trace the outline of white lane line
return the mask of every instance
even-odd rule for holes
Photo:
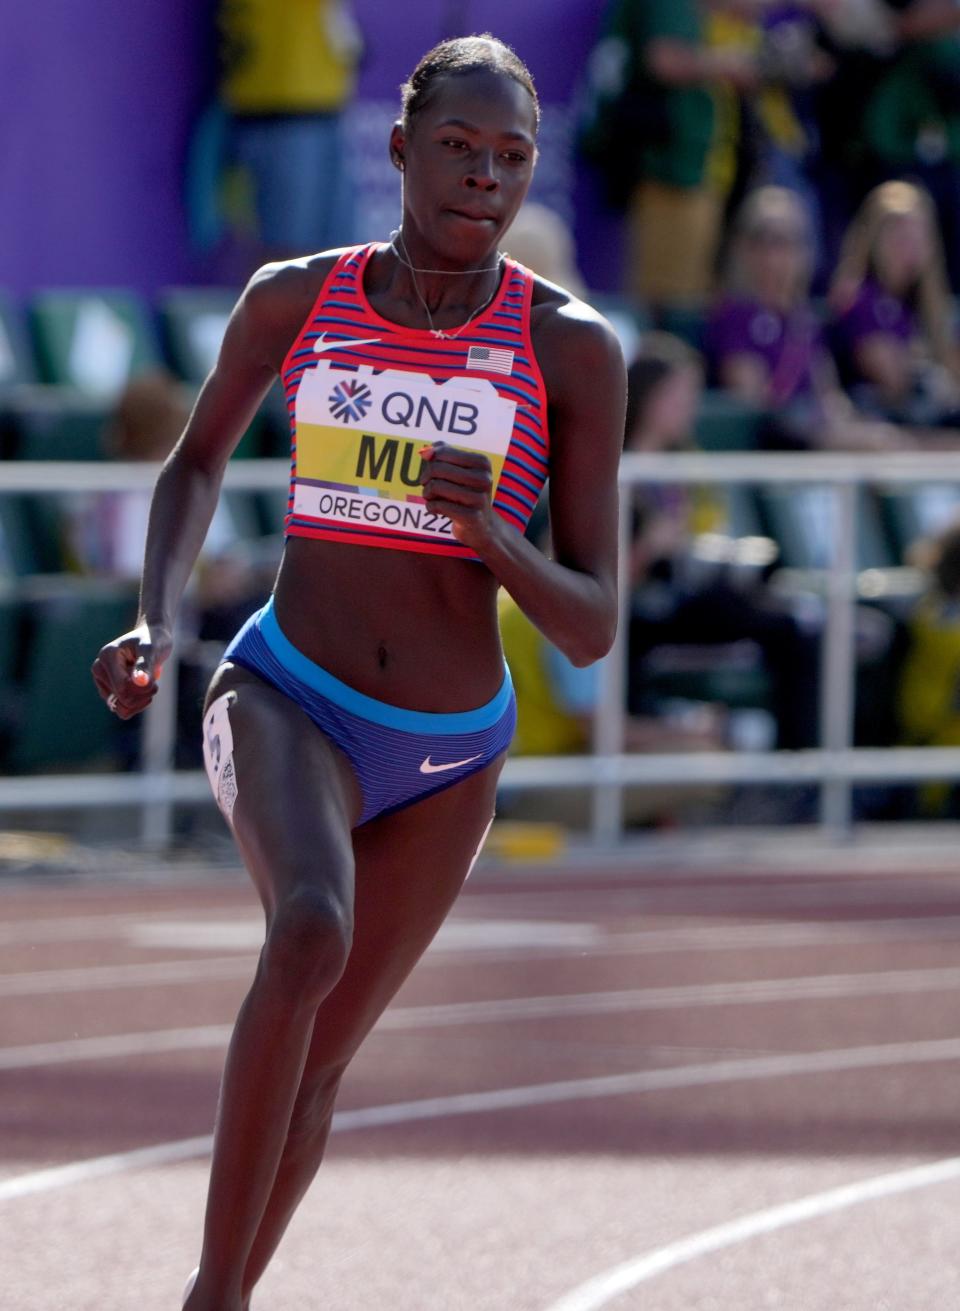
[[[125,930],[148,919],[152,922],[183,919],[185,909],[181,906],[174,909],[106,912],[101,914],[14,920],[0,924],[0,944],[19,946],[33,943],[79,941],[94,941],[107,938],[124,936]],[[195,911],[198,917],[208,916],[219,921],[246,922],[251,919],[250,909],[226,910],[206,906]]]
[[[578,904],[589,894],[589,917],[597,911],[646,916],[702,919],[711,912],[732,912],[738,909],[766,915],[771,928],[784,927],[776,912],[784,908],[784,899],[767,900],[766,893],[773,884],[733,890],[692,888],[679,889],[666,881],[658,887],[624,887],[598,895],[589,884],[562,889],[561,896],[573,896],[578,906],[577,919],[585,918]],[[144,925],[161,926],[185,921],[183,906],[158,910],[129,910],[90,915],[26,918],[0,923],[0,943],[16,946],[43,942],[88,941],[126,937],[129,931]],[[872,883],[845,888],[827,880],[820,884],[804,880],[801,886],[789,889],[790,908],[794,910],[810,900],[823,912],[854,911],[861,902],[873,900],[885,905],[916,905],[917,887],[890,888]],[[459,913],[454,923],[486,922],[501,917],[517,922],[522,917],[535,924],[541,921],[544,899],[557,906],[555,889],[527,889],[513,894],[480,893],[468,903],[468,914]],[[262,938],[262,919],[248,907],[220,908],[207,905],[198,909],[188,922],[194,930],[208,925],[227,936],[230,925],[243,946],[247,947],[256,933]],[[960,924],[955,902],[946,901],[941,912],[919,916],[857,918],[854,925]],[[842,923],[808,920],[801,927],[830,929],[843,927]],[[702,926],[705,933],[723,932],[729,925]],[[763,930],[764,924],[750,924],[746,930]]]
[[[608,916],[646,918],[651,916],[675,918],[761,915],[768,919],[794,914],[807,916],[852,914],[893,915],[919,908],[926,913],[958,914],[958,893],[955,886],[927,894],[913,882],[905,879],[901,886],[885,888],[871,882],[857,888],[820,888],[805,883],[792,887],[758,883],[754,886],[670,887],[667,883],[655,888],[622,888],[616,891],[594,890],[588,903],[589,886],[571,895],[562,892],[553,897],[546,891],[532,895],[526,892],[469,903],[475,914],[536,917],[538,913],[581,915],[597,912]]]
[[[576,937],[562,943],[528,943],[523,949],[488,948],[474,954],[466,946],[458,946],[455,961],[446,952],[429,949],[423,963],[435,965],[474,964],[478,954],[486,961],[506,961],[533,956],[544,959],[560,955],[594,956],[718,952],[758,946],[767,947],[842,945],[852,942],[865,945],[960,938],[960,917],[919,917],[915,918],[827,922],[812,921],[789,925],[774,923],[681,927],[608,935],[588,944]],[[31,996],[86,989],[101,991],[247,977],[254,970],[250,948],[259,945],[263,929],[258,936],[244,923],[235,937],[241,950],[236,956],[161,962],[144,962],[107,966],[80,966],[57,970],[18,971],[0,975],[0,996]],[[217,943],[205,941],[202,946],[227,945],[221,940]],[[189,944],[176,943],[182,949]]]
[[[743,1216],[733,1221],[702,1231],[623,1263],[592,1278],[551,1304],[547,1311],[598,1311],[623,1294],[666,1271],[700,1257],[768,1233],[865,1203],[960,1178],[960,1156],[877,1176]]]
[[[592,922],[550,920],[453,917],[442,925],[430,945],[432,952],[488,951],[505,949],[520,950],[561,947],[582,950],[591,948],[605,937],[604,930]],[[146,921],[130,927],[127,940],[137,948],[188,949],[260,949],[265,931],[261,920],[245,921],[167,921],[160,924]]]
[[[333,1131],[344,1132],[591,1099],[787,1077],[960,1060],[960,1039],[943,1040],[797,1053],[722,1061],[437,1097],[340,1112],[334,1115]],[[33,1172],[0,1181],[0,1202],[113,1173],[206,1154],[213,1138],[188,1139]]]
[[[748,948],[827,947],[846,945],[873,946],[905,942],[956,941],[960,938],[960,917],[933,916],[851,921],[801,921],[791,924],[762,921],[742,926],[724,924],[656,929],[622,933],[610,932],[586,953],[580,948],[531,948],[523,954],[523,959],[543,960],[588,954],[591,958],[624,955],[710,954]],[[467,953],[451,957],[433,957],[429,950],[421,965],[475,966],[476,957]],[[519,952],[491,950],[483,956],[485,964],[508,963],[517,959]]]
[[[229,1041],[233,1026],[228,1024],[188,1027],[157,1031],[108,1035],[0,1048],[0,1071],[32,1069],[64,1064],[180,1051],[224,1048]]]
[[[183,960],[99,966],[86,966],[60,969],[14,972],[0,975],[0,996],[35,996],[67,992],[115,990],[147,986],[159,986],[248,977],[252,977],[255,963],[249,955],[202,959],[194,958]]]
[[[960,986],[960,967],[814,976],[644,988],[577,994],[567,994],[389,1009],[378,1024],[378,1029],[425,1028],[519,1020],[722,1006],[732,1006],[854,997],[900,995],[952,990]]]
[[[910,995],[953,990],[960,986],[960,966],[928,969],[800,977],[597,992],[391,1008],[379,1020],[376,1031],[412,1030],[531,1020],[712,1007],[802,1002],[809,1000],[839,1000],[856,997]],[[231,1031],[231,1025],[209,1025],[61,1040],[0,1049],[0,1070],[15,1070],[128,1056],[226,1047]]]
[[[592,954],[611,955],[622,953],[662,954],[679,951],[723,951],[749,946],[805,946],[825,943],[950,940],[960,937],[960,915],[935,914],[918,916],[859,917],[854,920],[804,920],[785,923],[777,918],[737,925],[724,921],[703,924],[701,914],[696,924],[679,924],[618,934],[601,925],[559,921],[546,933],[520,930],[518,920],[515,940],[494,941],[483,926],[491,923],[491,917],[460,916],[447,922],[447,936],[430,945],[424,964],[472,963],[478,955],[489,961],[510,960],[527,953],[543,959],[581,954],[587,947]],[[230,950],[247,955],[261,946],[263,933],[262,919],[246,911],[228,912],[206,909],[184,929],[183,908],[152,913],[146,922],[143,912],[0,923],[0,944],[20,946],[69,941],[82,942],[114,939],[137,944],[138,934],[153,934],[150,946],[184,950]],[[669,919],[690,918],[680,913],[670,913]],[[631,907],[637,914],[646,913],[640,906]]]
[[[51,1167],[0,1181],[0,1201],[10,1200],[128,1171],[166,1165],[203,1156],[212,1150],[212,1134],[135,1150],[107,1155],[62,1166]]]
[[[649,952],[669,952],[686,949],[707,951],[754,946],[764,947],[797,946],[832,944],[914,941],[945,938],[954,940],[960,937],[960,916],[919,916],[913,917],[824,921],[798,921],[786,924],[776,921],[763,921],[740,925],[726,923],[686,926],[644,930],[610,937],[607,943]]]

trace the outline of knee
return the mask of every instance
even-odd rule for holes
[[[302,886],[285,897],[271,917],[261,958],[261,972],[267,981],[294,1002],[319,1004],[340,978],[346,965],[352,941],[352,916],[334,895],[322,889]]]

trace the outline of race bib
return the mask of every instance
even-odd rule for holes
[[[423,465],[419,450],[437,440],[489,457],[496,489],[512,435],[516,404],[501,397],[490,380],[457,378],[437,383],[425,375],[390,370],[378,371],[366,366],[347,371],[322,360],[305,372],[297,392],[296,413],[297,466],[293,508],[296,515],[442,539],[452,539],[452,527],[448,518],[428,511],[419,482]]]
[[[213,702],[203,720],[203,751],[205,767],[214,797],[225,818],[230,822],[238,793],[235,765],[233,755],[233,740],[228,711],[236,699],[236,692],[229,691]]]

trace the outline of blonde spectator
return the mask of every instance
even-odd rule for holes
[[[830,291],[830,300],[835,316],[833,342],[843,382],[860,408],[898,422],[956,426],[960,421],[960,358],[935,209],[927,191],[907,181],[889,181],[871,190],[848,229]]]
[[[814,259],[806,208],[795,192],[770,185],[749,193],[736,218],[730,244],[722,294],[708,318],[706,345],[715,381],[747,402],[770,410],[764,441],[770,446],[803,449],[820,445],[844,448],[886,449],[906,442],[890,426],[860,421],[838,383],[835,368],[809,294]]]

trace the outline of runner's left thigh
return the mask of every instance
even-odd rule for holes
[[[354,831],[355,873],[355,921],[353,945],[344,975],[318,1010],[308,1067],[319,1070],[348,1061],[437,932],[459,892],[493,818],[497,782],[503,761],[502,757],[464,781],[397,812],[372,821]]]

